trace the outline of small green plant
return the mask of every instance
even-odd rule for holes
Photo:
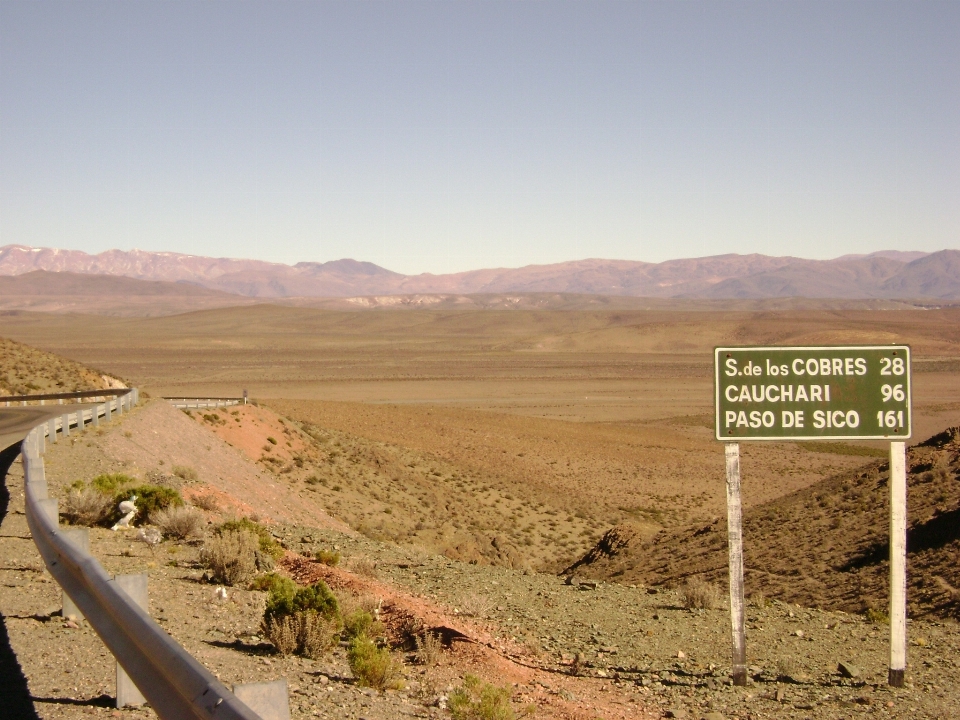
[[[878,625],[885,624],[889,624],[889,616],[881,610],[872,607],[868,607],[865,613],[866,619],[870,622]]]
[[[265,439],[272,445],[277,445],[277,441],[274,437],[269,436]]]
[[[291,582],[280,579],[266,580],[271,586],[262,623],[263,632],[281,655],[296,653],[308,657],[316,658],[334,644],[341,625],[339,608],[336,598],[322,580],[308,587],[298,588]]]
[[[255,577],[250,586],[250,590],[255,590],[266,591],[272,595],[293,597],[296,593],[297,587],[296,583],[291,579],[273,572]]]
[[[214,531],[217,535],[231,531],[244,531],[252,533],[258,537],[260,551],[277,560],[283,556],[284,548],[273,538],[268,529],[251,519],[245,517],[238,520],[229,520],[217,526]]]
[[[448,705],[454,720],[514,720],[516,716],[510,703],[510,694],[508,690],[482,681],[475,676],[469,674],[464,677],[463,685],[455,690],[450,695]]]
[[[376,642],[365,635],[358,635],[350,641],[348,652],[348,661],[350,668],[357,680],[357,685],[364,687],[370,687],[378,690],[393,689],[402,689],[403,683],[399,666],[388,648],[378,646]]]
[[[344,617],[344,630],[349,638],[357,637],[362,635],[367,637],[374,638],[382,636],[385,630],[383,624],[374,618],[372,614],[361,608],[356,608]]]
[[[339,564],[341,557],[340,552],[322,549],[315,551],[315,559],[321,563],[330,566],[335,566]]]
[[[137,483],[137,479],[122,473],[117,473],[113,474],[103,474],[99,475],[92,480],[90,484],[92,487],[104,494],[114,494],[122,488]]]

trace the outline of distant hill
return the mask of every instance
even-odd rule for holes
[[[121,316],[149,316],[173,314],[193,310],[247,304],[254,300],[185,282],[150,281],[118,276],[35,270],[21,275],[7,276],[0,275],[0,311],[8,312],[20,310],[63,313],[68,312]]]
[[[250,298],[283,298],[494,294],[511,293],[555,293],[660,298],[719,299],[807,298],[960,300],[960,250],[945,250],[934,253],[883,251],[867,255],[850,255],[827,261],[759,255],[724,255],[653,263],[619,260],[589,259],[545,265],[487,269],[440,275],[402,275],[371,263],[346,259],[322,263],[304,262],[292,266],[253,260],[202,257],[179,254],[113,250],[95,255],[74,251],[11,245],[0,248],[0,276],[19,276],[36,271],[108,276],[191,285]],[[188,292],[169,292],[184,297]]]
[[[889,517],[888,462],[879,460],[744,511],[745,592],[814,607],[860,613],[869,608],[885,610],[888,595]],[[960,449],[960,428],[953,427],[909,449],[909,514],[908,563],[910,614],[960,618]],[[627,526],[616,527],[566,572],[625,583],[680,585],[687,577],[699,575],[725,586],[727,573],[727,520],[718,517],[712,523],[662,532],[653,538]],[[840,443],[822,443],[806,446],[818,452],[867,453],[872,449]]]

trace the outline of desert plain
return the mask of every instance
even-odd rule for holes
[[[724,447],[713,438],[713,346],[724,345],[910,344],[913,352],[913,444],[960,424],[960,307],[889,301],[672,301],[543,294],[488,297],[467,307],[438,303],[354,310],[308,302],[258,303],[150,317],[128,317],[101,305],[95,314],[7,311],[0,315],[0,335],[136,385],[149,400],[140,412],[186,424],[233,449],[254,469],[235,472],[236,513],[259,511],[300,536],[346,547],[341,532],[391,567],[427,570],[380,573],[409,593],[426,593],[449,611],[466,597],[489,596],[484,633],[524,644],[525,657],[566,676],[570,657],[607,647],[584,671],[593,689],[561,690],[581,702],[540,707],[546,717],[660,717],[666,712],[733,717],[856,717],[866,712],[892,717],[951,717],[958,683],[957,572],[957,529],[950,530],[960,502],[955,439],[912,454],[920,486],[933,469],[946,468],[929,493],[919,487],[916,527],[940,518],[936,561],[914,567],[919,588],[943,587],[912,607],[917,623],[929,623],[916,656],[935,651],[910,667],[907,695],[872,696],[882,690],[884,625],[864,620],[862,613],[883,608],[883,586],[849,575],[862,591],[843,587],[842,558],[870,548],[882,523],[883,442],[742,444],[748,594],[760,597],[751,621],[764,647],[751,646],[757,679],[749,701],[723,685],[728,620],[722,607],[688,615],[672,594],[691,575],[723,583]],[[149,423],[128,419],[135,446],[116,436],[107,460],[146,474],[189,443],[167,437],[167,450],[150,449]],[[604,602],[622,609],[620,621],[554,599],[571,573],[600,581]],[[234,411],[180,413],[163,404],[159,397],[237,397],[245,390],[254,404]],[[870,669],[859,684],[830,680],[854,636],[869,647]],[[208,445],[191,459],[210,492],[227,493]],[[564,573],[611,536],[631,545],[627,564],[608,555]],[[799,537],[805,557],[792,557],[790,536],[823,521],[829,548]],[[802,619],[807,638],[852,628],[831,640],[776,649]],[[528,586],[521,608],[496,594],[500,573]],[[661,618],[669,620],[668,635],[701,625],[711,642],[692,635],[653,647]],[[750,552],[752,512],[767,525],[764,552]],[[66,486],[83,469],[64,458],[51,475]],[[612,703],[598,693],[640,687],[647,693]],[[281,488],[267,499],[251,497],[257,482]],[[842,497],[864,484],[850,513]],[[425,582],[429,573],[446,574],[445,588]],[[296,706],[305,717],[324,704],[317,701]],[[521,626],[524,622],[556,624],[552,629]],[[456,584],[477,577],[474,591]],[[800,580],[786,583],[794,567]]]

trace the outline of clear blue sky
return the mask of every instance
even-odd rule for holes
[[[960,2],[789,2],[203,2],[6,2],[0,3],[0,242],[100,251],[116,247],[295,262],[357,257],[404,273],[440,272],[599,257],[654,261],[731,252],[826,257],[884,249],[933,250],[960,245]]]

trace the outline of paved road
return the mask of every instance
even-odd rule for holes
[[[40,423],[68,412],[72,413],[82,408],[92,407],[96,404],[70,404],[72,405],[4,407],[0,408],[0,451],[21,442],[26,435],[33,427]]]

